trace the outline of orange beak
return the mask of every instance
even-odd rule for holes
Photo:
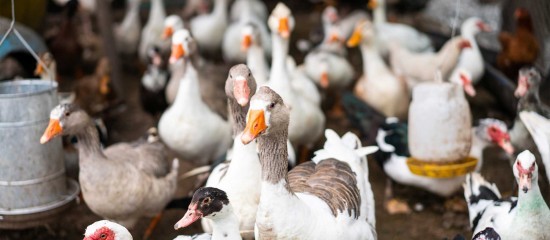
[[[367,7],[371,10],[375,9],[378,5],[378,1],[376,0],[370,0],[367,5]]]
[[[42,65],[43,64],[37,63],[37,65],[34,72],[35,75],[41,75],[44,71],[44,69]]]
[[[334,33],[332,33],[329,38],[328,41],[330,43],[335,43],[340,41],[340,38],[338,34]]]
[[[328,89],[329,83],[329,77],[327,72],[325,71],[324,70],[321,74],[320,84],[322,88],[326,89],[327,87]]]
[[[241,139],[241,140],[243,144],[247,144],[251,142],[253,140],[266,129],[267,129],[267,126],[265,121],[265,117],[264,110],[249,110],[248,118],[246,127],[242,134]]]
[[[162,39],[166,39],[172,36],[173,34],[173,28],[170,26],[168,26],[164,28],[164,33],[163,31]]]
[[[100,94],[105,95],[107,95],[110,91],[110,90],[109,86],[110,78],[107,74],[100,79],[100,83],[99,90]]]
[[[284,17],[279,20],[279,24],[278,31],[280,35],[284,38],[288,38],[290,35],[288,20],[288,18]]]
[[[178,59],[182,58],[185,54],[185,51],[182,45],[183,44],[173,44],[172,47],[171,55],[169,60],[171,64],[172,63],[175,63]]]
[[[247,35],[244,35],[241,43],[241,47],[242,51],[246,51],[251,46],[252,40],[250,35],[246,34]]]
[[[356,28],[352,35],[347,42],[347,46],[350,47],[355,47],[359,45],[362,39],[362,36],[359,28]]]
[[[50,119],[49,124],[46,129],[44,133],[40,139],[40,143],[43,144],[49,141],[55,137],[61,134],[62,132],[63,131],[58,119]]]

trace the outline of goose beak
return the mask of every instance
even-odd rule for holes
[[[242,134],[241,139],[241,140],[243,144],[247,144],[254,140],[257,136],[263,132],[267,127],[265,120],[265,117],[264,110],[249,110],[246,128],[245,129]]]
[[[378,5],[378,1],[376,0],[370,0],[367,5],[367,6],[370,10],[374,10]]]
[[[189,206],[189,208],[182,219],[181,219],[174,225],[174,229],[177,230],[188,226],[199,219],[202,218],[203,215],[201,211],[197,209],[197,203],[194,204]]]
[[[362,39],[362,37],[361,32],[359,28],[356,28],[352,35],[347,42],[347,46],[351,48],[351,47],[355,47],[359,45]]]
[[[334,33],[332,33],[329,38],[328,41],[330,43],[336,43],[340,41],[340,38],[338,34]]]
[[[514,93],[515,96],[519,98],[524,96],[527,92],[529,87],[529,85],[527,77],[523,76],[520,76],[518,80],[518,85]]]
[[[166,39],[172,36],[174,31],[173,32],[173,28],[170,26],[168,26],[164,28],[164,33],[163,31],[162,39]]]
[[[39,75],[43,73],[44,71],[44,69],[42,65],[43,64],[37,63],[37,65],[34,72],[35,75]]]
[[[279,24],[278,31],[280,35],[284,38],[288,38],[290,35],[288,20],[287,16],[279,19]]]
[[[58,119],[50,119],[49,124],[40,139],[40,143],[42,144],[46,143],[55,137],[61,134],[63,130]]]
[[[173,44],[172,47],[171,55],[169,60],[172,65],[174,63],[185,55],[185,50],[182,45],[183,44]]]
[[[110,81],[110,77],[108,75],[101,77],[100,82],[99,91],[101,95],[106,95],[110,92],[109,83]]]
[[[250,93],[250,88],[249,88],[247,80],[243,77],[242,76],[238,76],[235,80],[233,88],[234,92],[234,96],[240,106],[244,107],[248,104]]]
[[[247,35],[244,35],[241,43],[241,47],[242,51],[246,51],[250,47],[252,42],[251,37],[249,34],[245,34]]]
[[[322,88],[326,89],[327,87],[328,89],[329,83],[329,77],[327,72],[325,71],[324,70],[321,74],[320,84]]]

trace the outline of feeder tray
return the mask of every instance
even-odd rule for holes
[[[474,171],[478,161],[479,160],[475,158],[470,156],[458,161],[441,163],[423,161],[410,157],[407,160],[407,165],[410,171],[415,174],[421,176],[433,178],[450,178],[462,176]]]

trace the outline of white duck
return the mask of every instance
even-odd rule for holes
[[[350,47],[360,46],[363,62],[363,74],[357,82],[354,88],[354,94],[375,109],[388,117],[396,117],[402,120],[406,119],[408,114],[408,108],[410,100],[409,93],[405,79],[395,76],[386,64],[379,52],[377,42],[375,38],[375,30],[370,21],[366,20],[358,23],[357,27],[347,44]]]
[[[230,11],[230,21],[237,21],[243,15],[241,15],[243,11],[247,11],[244,9],[250,9],[254,14],[256,16],[261,20],[264,21],[267,19],[268,15],[268,11],[266,6],[264,2],[259,0],[236,0],[232,5]]]
[[[534,141],[541,156],[544,167],[547,172],[550,172],[550,120],[547,118],[534,111],[523,111],[519,113],[519,116],[525,127],[526,127]],[[548,173],[547,176],[550,182],[550,177]]]
[[[470,223],[474,235],[483,230],[488,228],[492,228],[504,239],[550,239],[550,231],[548,231],[548,223],[550,220],[550,209],[546,204],[541,194],[538,183],[538,168],[533,154],[526,150],[518,155],[517,159],[513,165],[513,172],[518,185],[518,197],[503,199],[496,185],[488,182],[480,175],[476,173],[467,176],[464,186],[464,195],[468,204]]]
[[[164,27],[163,23],[166,16],[163,0],[151,0],[151,7],[148,20],[141,33],[141,38],[139,46],[139,56],[142,62],[147,62],[147,53],[148,49],[152,46],[157,46],[165,50],[167,42],[162,40],[162,35]]]
[[[214,5],[213,10],[210,14],[205,14],[194,17],[190,22],[190,29],[198,45],[201,52],[216,53],[221,47],[224,34],[228,24],[227,22],[228,0],[214,0]]]
[[[385,0],[370,0],[368,5],[373,11],[374,19],[373,19],[377,32],[376,36],[379,43],[379,50],[382,56],[387,56],[388,52],[388,43],[391,41],[396,41],[401,45],[410,51],[415,52],[434,52],[430,38],[425,34],[420,32],[412,27],[405,24],[393,23],[387,22],[385,6]]]
[[[280,94],[291,108],[291,119],[289,129],[289,139],[294,146],[307,146],[312,144],[321,136],[325,123],[325,118],[318,104],[313,102],[308,97],[304,97],[310,93],[305,93],[300,89],[294,87],[293,82],[292,75],[287,66],[287,60],[289,48],[289,37],[295,23],[290,10],[285,4],[279,2],[269,18],[268,23],[272,33],[273,49],[272,68],[270,74],[268,85]]]
[[[127,11],[125,16],[123,20],[119,25],[115,26],[114,31],[117,49],[120,53],[128,55],[135,54],[136,50],[137,51],[140,38],[141,28],[141,24],[139,14],[139,7],[142,0],[127,0]]]
[[[325,134],[327,138],[323,149],[316,152],[314,159],[298,166],[288,173],[285,147],[290,117],[290,112],[282,97],[268,87],[264,86],[252,97],[246,127],[241,137],[242,142],[247,144],[257,139],[262,171],[262,179],[261,194],[256,221],[256,239],[376,239],[374,211],[374,201],[368,177],[368,169],[365,155],[376,151],[376,147],[361,148],[359,139],[349,132],[341,138],[333,130],[326,130]]]
[[[424,189],[439,196],[445,197],[449,197],[459,189],[464,180],[464,176],[452,178],[432,178],[420,176],[415,174],[410,171],[406,163],[407,158],[410,156],[407,141],[407,125],[403,123],[399,123],[396,118],[388,118],[379,130],[376,140],[380,150],[375,157],[377,161],[381,166],[386,174],[393,180],[404,185],[408,185]],[[472,128],[472,142],[469,155],[478,159],[476,167],[476,171],[480,170],[483,164],[483,149],[494,144],[497,145],[511,155],[515,151],[512,147],[505,123],[499,120],[493,119],[481,119],[478,126]],[[393,199],[390,183],[386,187],[388,208],[391,201],[397,202],[399,200]],[[391,212],[393,209],[387,209]]]
[[[210,161],[224,154],[231,144],[231,126],[205,104],[201,96],[201,92],[198,81],[198,74],[190,58],[192,54],[196,54],[195,46],[189,31],[182,29],[172,35],[172,53],[170,58],[170,62],[175,62],[183,57],[185,68],[184,74],[181,80],[177,96],[173,105],[163,113],[160,119],[158,127],[160,136],[167,145],[186,161],[191,161],[197,164],[204,165]]]
[[[241,37],[243,30],[247,25],[252,24],[256,26],[262,41],[262,46],[267,54],[271,56],[271,49],[270,34],[265,23],[265,18],[256,15],[251,5],[247,4],[243,4],[240,11],[240,15],[239,19],[233,22],[228,26],[223,38],[222,47],[223,56],[226,61],[235,62],[244,62],[247,56],[246,52],[242,51],[241,44]],[[247,3],[251,0],[248,0],[244,3]]]
[[[475,89],[472,87],[479,82],[484,72],[484,62],[475,37],[478,32],[485,31],[490,31],[489,26],[480,19],[476,17],[471,17],[463,22],[461,29],[461,36],[469,41],[471,45],[471,48],[463,49],[461,53],[457,64],[451,74],[449,81],[466,86],[468,86],[463,88],[468,95],[473,96],[476,94]]]
[[[87,227],[85,231],[83,240],[101,240],[105,239],[128,240],[133,240],[131,233],[123,226],[114,222],[107,220],[101,220],[95,222]]]

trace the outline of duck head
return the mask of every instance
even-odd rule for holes
[[[518,85],[514,93],[515,96],[519,98],[523,97],[528,92],[533,91],[537,91],[541,81],[541,76],[539,72],[533,67],[525,67],[520,69],[518,79]]]
[[[514,154],[514,148],[510,142],[510,138],[507,127],[505,123],[499,120],[490,118],[481,119],[475,133],[478,137],[488,142],[491,142],[498,145],[501,148],[508,154]]]
[[[190,55],[194,49],[194,40],[191,36],[190,32],[188,30],[184,29],[180,29],[175,32],[172,37],[172,42],[171,55],[169,61],[172,64],[184,57],[186,57]]]
[[[369,43],[374,40],[375,32],[374,33],[374,28],[371,22],[367,20],[362,20],[358,22],[357,23],[353,32],[350,38],[348,39],[347,44],[348,47],[355,47],[359,46],[362,42]]]
[[[535,160],[535,156],[528,150],[525,150],[517,156],[517,158],[514,164],[513,169],[514,175],[518,184],[519,191],[526,193],[532,189],[533,183],[537,184],[538,176],[538,167]]]
[[[184,26],[183,21],[180,16],[176,15],[169,15],[164,21],[164,28],[162,36],[163,39],[167,39],[171,37],[178,30],[183,29]]]
[[[44,66],[38,62],[37,63],[34,73],[35,75],[40,76],[46,72],[47,71],[43,68],[45,67],[49,69],[51,69],[55,61],[52,54],[49,52],[45,52],[40,55],[40,59],[44,64],[46,66]]]
[[[452,79],[452,81],[459,85],[463,87],[465,93],[471,97],[473,97],[476,95],[476,91],[472,83],[472,78],[470,72],[464,69],[460,69],[458,72],[458,79]]]
[[[101,220],[89,225],[86,229],[83,240],[133,240],[132,236],[128,230],[123,226],[119,224],[106,220]]]
[[[194,222],[204,217],[214,220],[219,218],[223,218],[228,213],[227,208],[229,201],[226,193],[222,190],[216,188],[208,187],[202,187],[195,191],[191,202],[185,215],[174,225],[174,229],[177,230],[188,226]]]
[[[290,108],[285,105],[281,96],[267,86],[262,86],[252,98],[250,102],[250,107],[247,116],[246,127],[242,134],[241,138],[242,144],[247,144],[262,135],[280,134],[284,131],[288,131],[289,117]]]
[[[272,33],[276,33],[280,36],[286,39],[290,38],[290,34],[294,28],[295,24],[295,21],[292,15],[291,11],[285,4],[280,2],[276,6],[269,17],[268,21],[268,25]]]
[[[83,110],[79,109],[76,105],[72,104],[60,104],[53,109],[50,114],[50,118],[49,123],[42,136],[40,139],[40,143],[43,144],[60,135],[72,135],[76,134],[77,129],[82,129],[91,121],[89,117]]]
[[[239,64],[232,67],[229,72],[228,77],[226,81],[225,90],[227,96],[236,100],[238,104],[242,107],[244,107],[248,105],[251,96],[255,95],[256,89],[256,82],[249,68],[244,64]]]

